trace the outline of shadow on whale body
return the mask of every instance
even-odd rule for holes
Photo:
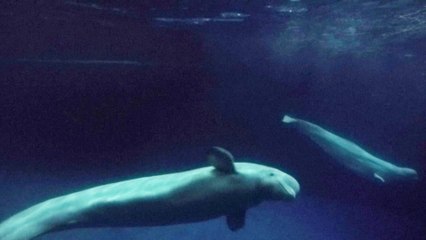
[[[282,121],[290,126],[294,127],[307,136],[316,143],[326,152],[330,155],[339,163],[358,174],[368,179],[372,179],[382,183],[394,181],[410,181],[419,179],[416,170],[409,168],[397,166],[389,162],[383,160],[369,153],[356,144],[337,135],[328,131],[320,126],[304,120],[295,118],[285,115]]]
[[[275,168],[253,163],[234,162],[233,155],[223,148],[214,147],[207,153],[207,159],[211,166],[181,172],[134,179],[100,186],[51,199],[29,208],[11,217],[0,224],[0,240],[30,240],[47,233],[77,228],[158,226],[203,221],[224,216],[229,229],[234,231],[244,227],[246,211],[266,200],[272,200],[289,201],[295,199],[300,189],[299,183],[291,176]]]

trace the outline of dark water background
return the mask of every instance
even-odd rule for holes
[[[201,223],[157,228],[77,230],[44,236],[40,239],[321,239],[426,239],[426,189],[424,180],[426,144],[426,7],[423,1],[326,1],[289,3],[277,1],[269,3],[254,1],[247,5],[235,0],[233,4],[219,2],[209,5],[204,2],[187,1],[179,5],[172,1],[147,1],[143,3],[88,1],[6,1],[1,3],[0,22],[0,220],[5,218],[31,205],[49,198],[105,183],[149,175],[185,170],[206,165],[204,153],[209,146],[218,145],[229,149],[236,156],[275,166],[296,177],[302,188],[298,199],[292,203],[266,203],[249,211],[245,228],[236,233],[230,232],[222,219]],[[422,178],[417,183],[374,184],[333,163],[332,159],[308,139],[282,125],[281,119],[286,113],[315,122],[358,143],[379,156],[394,163],[416,169]],[[224,21],[196,22],[193,17],[216,17],[220,12],[237,10],[251,15],[240,22]],[[170,18],[165,22],[156,21],[160,17]],[[284,6],[294,10],[282,10]]]

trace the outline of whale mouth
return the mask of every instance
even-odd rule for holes
[[[290,197],[285,199],[288,200],[286,199],[291,199],[291,200],[296,198],[296,193],[294,189],[286,184],[284,184],[281,182],[279,183],[285,191],[286,193],[286,197]]]

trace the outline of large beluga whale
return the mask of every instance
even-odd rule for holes
[[[294,127],[307,136],[316,143],[339,163],[350,169],[359,175],[371,179],[376,180],[383,183],[393,181],[410,180],[414,180],[418,178],[417,172],[412,168],[399,167],[389,162],[383,160],[371,154],[356,144],[335,134],[330,132],[319,126],[310,122],[285,115],[282,121],[287,124]]]
[[[73,193],[48,200],[31,207],[11,217],[0,224],[0,240],[30,240],[47,233],[78,228],[159,226],[203,221],[224,216],[230,230],[234,231],[243,227],[245,223],[245,214],[248,209],[257,205],[266,200],[280,200],[287,201],[295,199],[300,189],[297,179],[275,168],[253,163],[235,162],[231,153],[221,147],[212,147],[206,155],[210,166],[187,171],[141,178],[104,185]]]

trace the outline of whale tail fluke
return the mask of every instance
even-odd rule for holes
[[[284,123],[292,123],[298,121],[296,119],[291,117],[287,115],[285,115],[282,120]]]

